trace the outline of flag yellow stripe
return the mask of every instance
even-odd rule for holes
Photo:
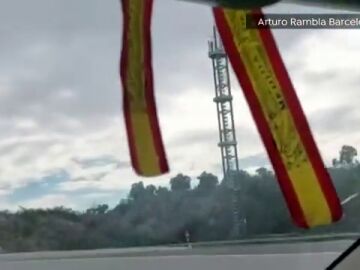
[[[310,227],[318,225],[331,223],[332,219],[330,210],[316,175],[297,130],[292,116],[284,97],[280,84],[276,77],[270,60],[259,35],[258,29],[246,29],[246,11],[237,11],[228,9],[224,11],[226,19],[230,28],[233,33],[233,38],[237,49],[251,81],[256,95],[260,103],[279,152],[297,196],[307,222]]]
[[[152,133],[151,127],[149,122],[149,118],[147,114],[135,112],[131,112],[131,118],[133,122],[134,134],[135,139],[136,143],[136,150],[139,156],[143,157],[138,160],[141,172],[145,172],[148,176],[161,174],[161,170],[159,166],[158,157],[151,137]],[[148,153],[145,156],[144,153]]]
[[[134,141],[135,142],[136,156],[139,157],[137,161],[141,172],[145,172],[148,176],[161,174],[161,171],[154,143],[150,120],[148,114],[146,99],[145,94],[146,89],[145,82],[144,69],[143,65],[145,56],[144,47],[144,15],[143,17],[145,4],[143,0],[131,0],[128,2],[129,8],[129,32],[128,59],[127,88],[129,92],[130,106],[130,116],[132,124]]]

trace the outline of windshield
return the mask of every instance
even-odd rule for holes
[[[360,235],[360,169],[357,152],[359,146],[358,79],[357,43],[360,33],[353,29],[302,29],[298,27],[270,30],[281,55],[267,64],[283,62],[304,116],[299,117],[289,104],[281,103],[283,84],[279,81],[279,92],[264,91],[273,82],[264,80],[267,65],[258,65],[251,72],[252,60],[266,57],[261,50],[239,45],[245,70],[253,84],[254,94],[250,95],[229,44],[210,7],[196,3],[162,0],[154,1],[151,22],[151,35],[139,40],[151,46],[151,52],[142,60],[147,51],[136,54],[137,46],[124,57],[123,31],[127,30],[120,1],[75,1],[15,0],[2,3],[0,11],[0,227],[0,269],[99,269],[108,263],[110,269],[123,265],[125,269],[175,269],[179,267],[191,269],[324,269]],[[279,3],[262,9],[264,14],[334,14],[340,10]],[[127,91],[127,87],[141,85],[148,87],[152,81],[153,94]],[[148,73],[140,74],[139,62],[152,68],[153,81]],[[285,174],[294,186],[292,197],[282,179]],[[261,128],[273,119],[277,121],[267,132]],[[281,106],[289,108],[291,118],[282,115]],[[323,186],[306,184],[321,177]],[[288,158],[287,153],[301,149],[303,153]],[[290,171],[299,169],[304,160],[308,161],[307,170]],[[130,103],[145,96],[146,103]],[[278,150],[283,164],[272,153]],[[313,138],[304,143],[304,134]],[[247,38],[237,31],[233,36]],[[290,142],[286,145],[281,144],[283,137]],[[256,114],[263,109],[264,117]],[[123,74],[125,61],[128,69]],[[268,99],[260,97],[266,92]],[[276,119],[275,112],[283,118]],[[65,258],[63,266],[58,262]]]

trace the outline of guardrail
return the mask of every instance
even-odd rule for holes
[[[199,242],[191,243],[192,248],[201,247],[210,247],[225,246],[240,245],[263,244],[276,244],[298,242],[324,241],[347,240],[353,240],[360,239],[360,232],[353,233],[349,232],[350,233],[342,233],[324,234],[312,235],[290,234],[280,234],[264,235],[260,237],[250,237],[239,240],[219,241]],[[189,245],[185,243],[183,244],[178,244],[168,245],[173,247],[180,246],[185,246]]]

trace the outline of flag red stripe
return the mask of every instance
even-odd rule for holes
[[[165,173],[169,171],[168,163],[167,161],[161,134],[158,118],[154,93],[153,71],[152,66],[152,55],[151,32],[151,20],[152,16],[153,0],[142,0],[145,2],[144,11],[144,27],[143,25],[144,32],[145,52],[144,50],[145,72],[145,95],[147,106],[148,113],[150,124],[152,131],[152,135],[156,151],[159,158],[159,164],[161,172]]]

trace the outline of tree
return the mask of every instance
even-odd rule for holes
[[[129,193],[129,199],[136,201],[137,200],[143,197],[145,193],[145,188],[143,182],[138,182],[133,184]]]
[[[343,163],[352,164],[354,163],[354,159],[357,155],[357,151],[354,147],[350,146],[344,145],[341,150],[340,153],[340,162]]]
[[[170,181],[171,191],[186,191],[190,190],[191,186],[191,178],[182,174],[178,174],[177,176],[173,177]]]
[[[210,173],[204,172],[198,177],[199,183],[195,190],[190,187],[191,180],[189,176],[179,174],[170,180],[171,189],[149,185],[145,186],[142,182],[133,184],[127,198],[122,200],[110,212],[107,204],[101,204],[93,207],[82,213],[77,212],[63,207],[58,207],[50,209],[30,209],[22,208],[16,213],[0,211],[0,246],[7,252],[53,250],[94,249],[99,248],[157,245],[184,243],[184,234],[187,230],[191,236],[191,241],[205,241],[228,240],[235,239],[232,233],[234,226],[234,209],[238,212],[240,220],[244,226],[240,226],[246,236],[253,236],[257,237],[261,235],[289,233],[306,233],[296,228],[292,222],[285,202],[274,173],[264,168],[259,168],[254,175],[244,171],[240,171],[234,174],[232,179],[227,178],[219,185],[216,176]],[[328,168],[341,201],[360,193],[360,166],[343,167]],[[360,228],[360,195],[344,205],[344,216],[342,220],[334,225],[313,229],[310,233],[327,233],[358,232]],[[354,151],[349,148],[344,148],[342,161],[350,162],[344,153],[349,152],[354,156]],[[235,182],[235,192],[232,185],[226,182]]]
[[[338,161],[335,157],[332,161],[333,168],[334,166],[335,168],[338,164]]]
[[[339,160],[335,159],[333,159],[333,163],[332,161],[334,167],[339,166],[352,166],[359,163],[358,162],[355,158],[357,155],[357,151],[353,146],[345,145],[343,145],[339,153]]]
[[[100,205],[99,205],[95,207],[87,209],[86,213],[89,214],[95,215],[104,214],[108,211],[109,207],[107,204],[102,204]]]
[[[273,178],[274,176],[273,172],[263,167],[259,168],[256,171],[256,172],[260,177],[267,178]]]
[[[204,172],[197,178],[199,181],[199,183],[197,187],[197,190],[203,194],[205,194],[211,192],[215,190],[219,182],[217,177],[210,173]]]
[[[145,190],[147,195],[150,196],[155,196],[156,194],[156,187],[153,185],[149,185],[147,186],[146,186]]]

